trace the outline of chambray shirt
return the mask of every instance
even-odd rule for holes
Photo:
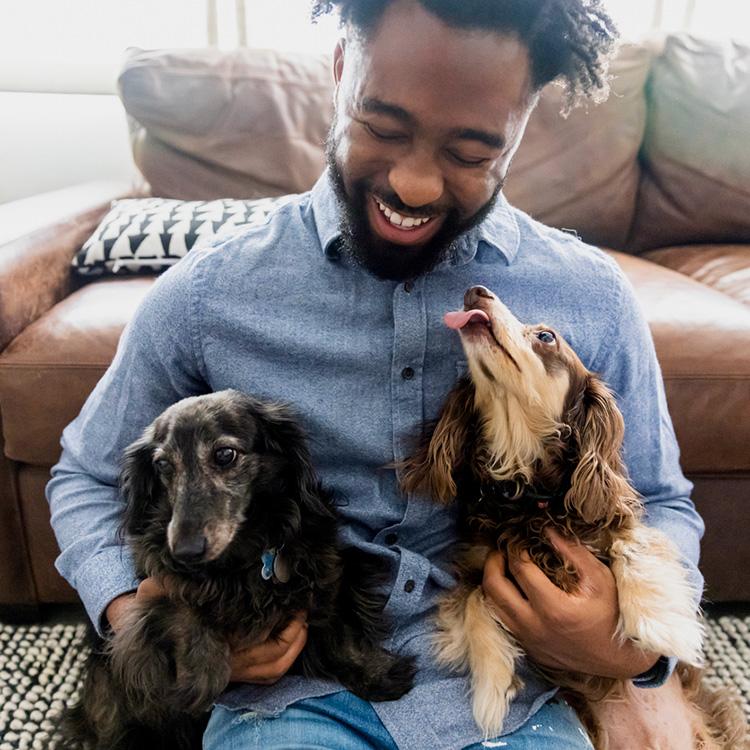
[[[479,283],[493,290],[524,323],[546,322],[566,337],[587,367],[601,374],[616,393],[626,421],[625,458],[634,485],[646,500],[648,522],[665,531],[678,545],[700,592],[701,579],[696,567],[703,525],[689,498],[691,486],[681,473],[677,448],[650,334],[629,284],[610,257],[568,235],[542,226],[501,199],[482,225],[461,238],[451,259],[409,284],[379,280],[338,252],[340,214],[326,173],[313,189],[274,212],[263,226],[242,229],[192,253],[160,277],[124,333],[114,361],[62,438],[63,453],[47,489],[53,525],[62,551],[56,567],[78,591],[94,624],[100,625],[104,608],[114,597],[137,587],[131,558],[115,537],[123,503],[116,487],[121,452],[168,405],[184,397],[229,388],[291,404],[311,437],[313,458],[322,481],[337,493],[345,540],[375,555],[389,575],[387,614],[395,626],[387,647],[418,656],[419,671],[414,689],[398,701],[372,704],[400,748],[460,748],[483,739],[472,717],[467,679],[438,669],[429,652],[436,599],[454,584],[448,559],[455,536],[455,513],[426,499],[401,495],[391,463],[407,457],[424,422],[435,418],[450,388],[467,367],[458,335],[443,325],[444,312],[461,308],[465,289]],[[294,701],[342,689],[333,683],[287,675],[274,686],[244,685],[230,689],[219,701],[224,706],[274,715]],[[512,704],[503,731],[515,731],[551,696],[554,690],[520,662],[524,686]]]

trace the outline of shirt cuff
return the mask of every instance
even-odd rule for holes
[[[654,688],[662,686],[671,676],[677,664],[677,657],[671,657],[661,656],[653,666],[645,672],[632,678],[632,681],[635,686],[642,688]]]
[[[117,596],[134,591],[141,581],[135,576],[132,554],[124,547],[107,547],[98,552],[81,566],[76,573],[74,585],[92,623],[98,634],[102,635],[107,621],[104,615],[106,608]]]

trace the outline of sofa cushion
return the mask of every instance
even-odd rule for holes
[[[144,51],[132,49],[119,79],[120,94],[129,117],[134,158],[155,195],[194,200],[230,197],[249,198],[309,190],[324,167],[324,144],[333,111],[333,82],[330,56],[309,56],[260,50],[200,50]],[[575,110],[565,119],[561,114],[565,102],[562,88],[552,85],[545,89],[512,167],[505,191],[512,202],[551,226],[576,229],[587,241],[623,247],[632,222],[640,173],[637,157],[645,126],[645,85],[652,53],[644,46],[623,45],[612,65],[612,95],[605,104]]]
[[[632,282],[652,331],[664,378],[668,404],[681,450],[683,470],[693,474],[750,471],[750,359],[750,307],[676,272],[635,256],[613,252],[614,257]]]
[[[624,248],[633,219],[640,177],[638,155],[644,133],[646,117],[645,84],[650,68],[652,53],[648,47],[624,44],[612,64],[611,94],[605,103],[576,108],[566,118],[561,115],[565,102],[563,89],[554,85],[548,86],[530,120],[520,148],[514,158],[504,192],[511,202],[544,223],[554,227],[574,229],[590,244]]]
[[[700,40],[684,34],[668,38],[662,55],[655,60],[648,88],[648,123],[642,152],[644,172],[631,243],[636,250],[700,242],[750,242],[750,119],[750,47],[726,41]]]
[[[138,272],[159,273],[175,264],[194,247],[218,234],[231,231],[236,227],[264,223],[274,209],[289,200],[290,196],[244,201],[226,199],[207,201],[185,201],[157,198],[114,200],[110,209],[73,259],[73,268],[81,275],[124,274]]]
[[[324,143],[333,111],[333,75],[330,55],[315,56],[266,50],[237,49],[227,53],[214,49],[147,51],[131,48],[118,81],[120,95],[128,115],[135,162],[150,185],[154,195],[193,200],[204,200],[227,197],[254,198],[301,192],[310,188],[324,168]]]
[[[643,256],[654,262],[690,277],[750,306],[750,245],[691,245],[659,249],[646,252]]]
[[[0,355],[0,408],[7,457],[21,462],[48,467],[56,462],[60,453],[59,441],[63,428],[77,416],[85,400],[112,360],[122,331],[153,282],[152,278],[110,279],[88,284],[60,302],[18,336]]]

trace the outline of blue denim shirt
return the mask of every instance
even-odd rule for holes
[[[681,549],[700,592],[697,564],[702,524],[689,498],[691,485],[683,476],[651,337],[629,284],[610,257],[568,235],[542,226],[501,199],[489,218],[459,241],[454,256],[410,285],[379,280],[336,252],[340,218],[328,177],[324,174],[313,189],[276,211],[263,226],[243,229],[189,255],[159,279],[122,336],[115,360],[62,438],[63,453],[47,489],[53,524],[61,549],[56,567],[77,590],[95,624],[112,598],[137,586],[131,559],[115,538],[122,505],[116,486],[121,451],[168,405],[185,396],[231,388],[292,404],[312,439],[313,459],[322,480],[340,496],[345,539],[377,556],[390,577],[387,613],[396,626],[388,647],[418,655],[420,668],[415,689],[398,701],[373,705],[400,748],[458,748],[483,739],[472,718],[467,680],[438,669],[430,655],[431,618],[437,597],[453,584],[447,558],[455,536],[453,511],[422,498],[401,496],[394,471],[384,467],[407,456],[424,421],[435,418],[448,391],[466,367],[459,337],[442,323],[444,312],[461,307],[464,291],[473,284],[487,285],[526,323],[548,322],[566,337],[587,367],[600,373],[615,391],[626,421],[625,458],[634,485],[646,500],[648,521],[668,533]],[[288,675],[274,686],[238,686],[221,697],[222,705],[275,714],[295,700],[336,691],[337,685]],[[521,663],[524,686],[511,706],[503,732],[514,731],[550,697],[552,689]]]

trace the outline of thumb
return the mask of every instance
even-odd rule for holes
[[[138,599],[145,599],[158,598],[165,595],[167,592],[158,579],[151,577],[145,579],[139,584],[136,595]]]

